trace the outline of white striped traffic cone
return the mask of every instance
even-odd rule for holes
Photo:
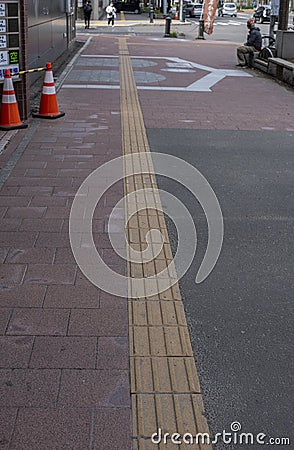
[[[2,103],[0,121],[0,129],[5,131],[15,129],[27,128],[28,125],[22,122],[20,118],[19,111],[12,80],[10,70],[5,70],[4,78],[4,82],[2,94]]]
[[[52,68],[52,64],[48,61],[46,64],[46,70],[41,99],[39,113],[32,113],[33,117],[43,118],[48,119],[56,119],[65,115],[65,113],[59,111],[57,102],[56,93],[53,76]]]

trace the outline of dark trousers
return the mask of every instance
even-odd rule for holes
[[[85,26],[85,28],[89,28],[90,26],[90,20],[91,14],[84,14]]]
[[[113,27],[114,23],[114,16],[110,17],[108,19],[108,25],[112,24]]]

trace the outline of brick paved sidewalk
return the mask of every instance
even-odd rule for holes
[[[130,445],[130,412],[127,310],[127,299],[109,295],[92,285],[79,270],[71,252],[68,230],[69,213],[73,197],[85,177],[104,162],[121,155],[121,140],[119,91],[103,91],[93,98],[91,91],[77,92],[75,99],[70,92],[59,93],[59,107],[67,113],[65,117],[57,121],[31,121],[29,131],[36,127],[22,154],[0,192],[1,237],[0,336],[0,448],[25,450],[78,449],[127,449]],[[104,196],[95,213],[93,228],[97,248],[109,265],[122,272],[125,264],[111,249],[107,234],[107,220],[112,207],[122,194],[122,184],[118,184]],[[27,132],[21,131],[0,157],[4,165]],[[109,46],[117,52],[115,42]]]

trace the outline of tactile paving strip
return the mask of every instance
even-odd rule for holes
[[[123,155],[141,153],[142,157],[129,160],[125,167],[125,196],[141,189],[150,189],[144,198],[137,193],[125,201],[126,214],[131,211],[138,210],[128,223],[128,236],[130,245],[133,249],[143,253],[146,248],[146,233],[152,229],[159,229],[164,239],[162,250],[150,261],[144,261],[144,257],[128,264],[129,286],[129,320],[132,415],[132,427],[133,449],[177,449],[180,445],[172,442],[171,435],[177,433],[182,436],[188,433],[194,436],[209,432],[204,410],[197,372],[181,297],[164,217],[161,206],[150,150],[138,97],[126,38],[119,38],[120,66],[122,139]],[[136,297],[136,277],[145,278],[155,275],[167,268],[172,287],[162,292],[161,284],[165,281],[158,277],[154,280],[153,290],[149,283],[144,292]],[[194,444],[181,442],[180,448],[211,449],[210,445],[201,442],[201,438],[199,443]],[[159,430],[170,435],[160,440],[157,435],[157,443],[152,442],[151,436]],[[155,242],[150,244],[152,252],[157,247]],[[134,170],[139,168],[142,172],[134,174]]]

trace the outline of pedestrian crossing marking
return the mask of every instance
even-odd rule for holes
[[[221,26],[242,26],[240,25],[244,26],[244,22],[233,21],[231,20],[227,22],[216,22],[215,21],[214,26],[220,25]]]

